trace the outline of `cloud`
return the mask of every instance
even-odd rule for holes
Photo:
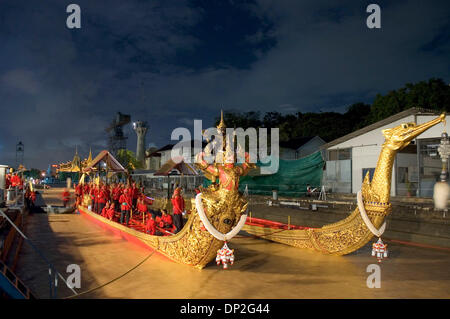
[[[9,71],[1,76],[1,82],[8,87],[21,91],[22,93],[33,94],[37,93],[39,89],[39,84],[36,79],[32,71],[27,70],[23,69],[15,69]]]
[[[105,129],[118,111],[131,115],[133,120],[147,120],[149,127],[147,142],[162,146],[170,141],[170,132],[181,124],[189,127],[194,119],[203,119],[204,127],[212,125],[221,108],[225,109],[293,112],[344,110],[345,106],[359,101],[370,102],[376,94],[400,87],[405,83],[440,77],[449,82],[449,44],[448,3],[443,1],[424,2],[420,1],[379,2],[382,9],[382,30],[369,30],[365,25],[366,15],[365,6],[351,1],[259,1],[232,4],[228,7],[200,7],[190,1],[109,1],[108,6],[94,1],[78,1],[82,11],[82,29],[70,30],[65,27],[65,4],[58,0],[50,0],[38,10],[28,0],[0,2],[0,84],[1,113],[0,122],[0,163],[14,163],[15,144],[20,140],[24,141],[26,161],[43,169],[50,163],[72,159],[76,144],[81,156],[86,156],[91,146],[94,154],[106,146],[107,136]],[[136,136],[129,125],[124,128],[130,150],[136,146]],[[222,18],[215,21],[211,17],[219,13]],[[232,24],[226,18],[231,12]]]

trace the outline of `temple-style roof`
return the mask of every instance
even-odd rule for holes
[[[85,167],[87,167],[90,162],[92,162],[92,153],[90,150],[89,157],[82,160],[78,154],[78,152],[76,148],[76,152],[72,160],[64,163],[60,163],[57,172],[82,172]]]
[[[154,173],[154,176],[167,176],[173,169],[177,170],[183,175],[187,175],[196,176],[200,175],[198,171],[193,167],[193,165],[185,162],[179,158],[177,159],[182,161],[178,163],[177,163],[171,159],[170,159],[163,165],[161,167],[158,171]]]
[[[83,172],[87,172],[98,169],[96,167],[101,161],[105,162],[110,172],[127,172],[127,171],[120,163],[109,151],[105,150],[102,150],[89,164],[88,166],[83,169]]]

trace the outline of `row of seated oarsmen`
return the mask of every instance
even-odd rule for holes
[[[80,205],[85,195],[90,196],[93,211],[106,217],[110,216],[110,221],[114,218],[116,212],[120,212],[120,223],[123,224],[125,218],[125,222],[128,227],[130,216],[130,211],[139,212],[145,219],[149,212],[147,205],[151,205],[154,202],[144,194],[144,190],[137,187],[135,183],[125,186],[123,183],[107,185],[97,185],[93,183],[87,184],[79,184],[75,187],[76,205]],[[184,222],[181,214],[185,211],[185,205],[184,200],[181,194],[181,187],[175,189],[171,200],[173,208],[173,217],[162,210],[158,212],[152,210],[148,217],[146,225],[149,233],[154,233],[152,224],[155,223],[161,224],[163,221],[163,228],[170,228],[175,234],[182,229]],[[67,195],[63,194],[63,201],[68,201]],[[157,216],[160,217],[161,221],[156,221]],[[164,221],[161,219],[166,216]]]
[[[138,187],[135,182],[125,185],[123,183],[103,184],[98,185],[92,182],[84,184],[79,184],[75,186],[75,193],[77,201],[77,205],[81,204],[81,200],[83,196],[88,195],[90,196],[93,204],[93,211],[97,213],[101,212],[107,202],[114,202],[115,204],[116,211],[121,211],[120,203],[126,203],[130,206],[128,210],[132,209],[136,209],[138,200],[143,194],[143,190]],[[63,195],[63,201],[67,200],[67,196]]]
[[[176,233],[176,228],[173,223],[173,219],[166,209],[161,209],[158,211],[152,210],[148,210],[147,204],[139,204],[139,199],[138,201],[138,211],[142,217],[141,218],[146,219],[145,226],[145,232],[151,235],[164,235],[164,231],[170,234]],[[100,214],[101,216],[113,221],[119,222],[118,218],[116,216],[115,204],[108,202],[102,210]],[[120,223],[123,223],[123,216],[129,212],[121,211],[120,217]],[[140,205],[144,205],[145,208],[139,206]]]

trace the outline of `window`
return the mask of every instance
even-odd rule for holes
[[[343,160],[347,160],[351,159],[351,154],[352,156],[351,149],[352,148],[346,148],[344,149],[338,149],[328,150],[328,161]]]

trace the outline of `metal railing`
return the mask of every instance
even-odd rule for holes
[[[7,215],[1,208],[0,210],[0,214],[4,219],[8,221],[15,230],[31,247],[46,264],[48,268],[49,299],[57,298],[57,291],[58,279],[59,277],[76,296],[77,292],[69,286],[63,276],[57,271],[55,267],[46,257],[36,246],[20,229]],[[22,215],[24,206],[22,205],[19,215]]]

